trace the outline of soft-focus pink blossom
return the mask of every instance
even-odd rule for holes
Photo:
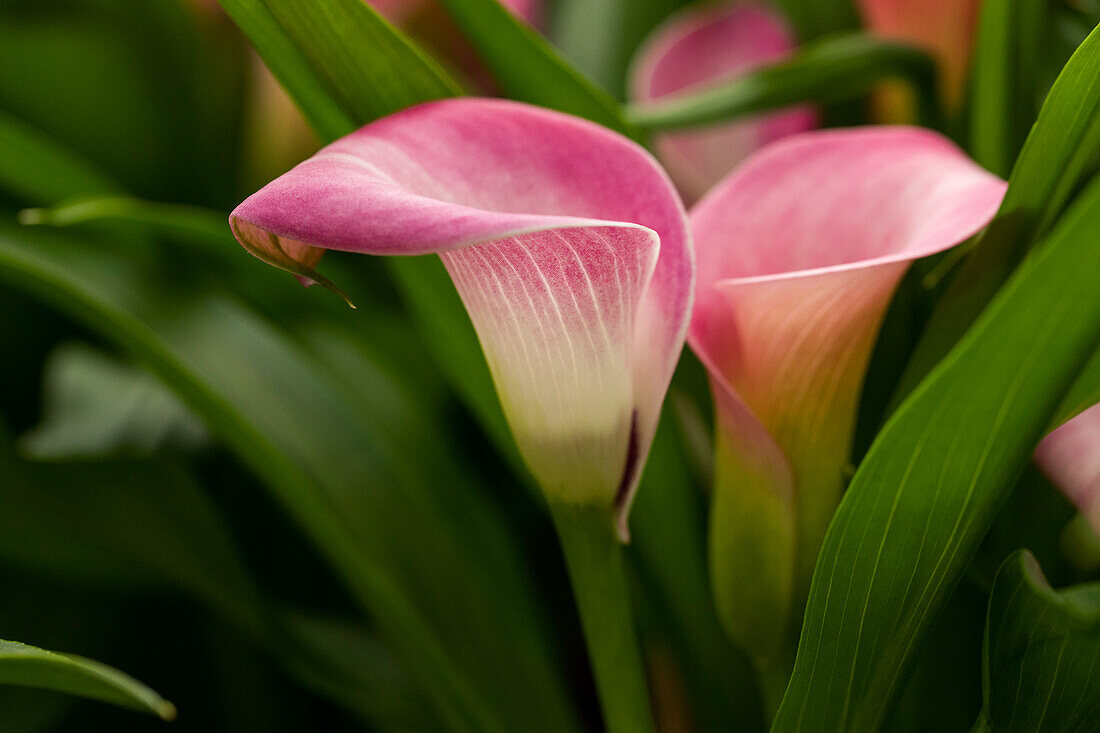
[[[631,95],[637,102],[647,102],[670,95],[689,93],[742,75],[762,65],[775,62],[790,54],[795,45],[793,34],[775,10],[752,2],[715,6],[694,6],[674,15],[654,32],[642,47],[631,71]],[[788,135],[811,129],[816,124],[816,115],[810,108],[800,107],[793,110],[761,115],[731,123],[701,129],[660,134],[654,139],[659,155],[686,199],[692,202],[700,197],[747,156],[767,143]]]
[[[698,291],[689,336],[690,345],[708,369],[717,406],[716,482],[711,544],[717,602],[729,626],[736,626],[746,596],[745,557],[767,557],[778,587],[803,588],[807,583],[822,539],[844,485],[860,388],[879,326],[897,284],[914,259],[939,252],[968,238],[990,222],[1004,193],[1005,183],[967,159],[963,152],[937,133],[909,127],[869,127],[804,133],[775,143],[749,159],[692,209],[690,218],[698,255]],[[766,512],[767,522],[742,516],[745,511]],[[776,616],[784,613],[783,598],[771,598]],[[727,527],[741,527],[745,536],[736,536]]]
[[[1061,426],[1042,441],[1036,452],[1036,460],[1041,468],[1078,508],[1096,532],[1100,535],[1100,403],[1086,410]]]
[[[231,215],[231,226],[244,247],[263,260],[301,274],[327,249],[386,255],[440,254],[475,326],[518,445],[532,471],[550,496],[573,502],[615,501],[623,534],[626,514],[655,430],[661,403],[685,337],[695,271],[685,212],[670,181],[650,155],[634,143],[598,125],[544,109],[512,102],[465,98],[417,106],[371,124],[329,146],[247,199]]]

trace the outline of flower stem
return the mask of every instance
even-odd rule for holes
[[[613,515],[609,507],[551,502],[551,511],[565,557],[579,611],[607,733],[650,733],[654,731],[643,664],[633,625],[629,592],[624,571],[623,552],[614,530]]]

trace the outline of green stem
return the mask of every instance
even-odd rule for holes
[[[587,645],[607,733],[650,733],[654,730],[642,659],[635,634],[625,573],[622,548],[615,534],[612,511],[607,507],[551,502],[551,511],[565,557]]]

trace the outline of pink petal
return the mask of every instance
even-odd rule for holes
[[[981,0],[859,0],[858,4],[867,27],[873,32],[883,37],[905,41],[921,47],[936,56],[940,64],[941,74],[948,99],[953,103],[960,100],[964,87]]]
[[[578,501],[615,497],[623,524],[685,334],[693,281],[692,253],[684,211],[667,177],[643,148],[604,128],[567,115],[512,102],[465,98],[420,105],[371,124],[329,146],[247,199],[231,215],[231,226],[244,246],[262,259],[294,271],[299,263],[311,264],[323,249],[388,255],[441,254],[475,325],[517,442],[537,479],[554,495]]]
[[[1040,444],[1035,455],[1038,465],[1080,510],[1098,534],[1100,531],[1100,403],[1084,411],[1047,436]]]
[[[795,46],[793,35],[782,18],[770,8],[749,3],[716,6],[693,6],[675,15],[656,30],[642,47],[631,73],[631,94],[636,101],[646,102],[668,95],[693,91],[740,76],[762,65],[779,60],[788,55]],[[802,107],[792,111],[764,115],[706,129],[662,134],[655,141],[659,154],[685,197],[690,201],[698,199],[748,155],[772,140],[814,128],[817,114],[810,108]]]
[[[1006,184],[973,163],[948,140],[931,131],[902,127],[870,127],[805,133],[773,144],[744,163],[690,212],[697,245],[699,288],[688,339],[710,372],[714,383],[730,391],[718,401],[747,431],[754,427],[758,435],[742,438],[746,444],[763,444],[767,435],[786,456],[793,472],[800,520],[815,551],[842,486],[859,392],[876,333],[895,287],[912,260],[944,250],[974,235],[993,218]],[[803,558],[803,573],[812,569],[813,554]]]

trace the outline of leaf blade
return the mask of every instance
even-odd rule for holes
[[[990,598],[984,645],[983,679],[985,696],[985,713],[995,730],[1013,732],[1085,730],[1100,713],[1100,698],[1096,693],[1100,688],[1100,584],[1094,583],[1057,591],[1051,588],[1034,557],[1025,550],[1019,550],[1006,559],[997,575]]]
[[[0,684],[27,686],[57,691],[110,703],[155,715],[165,720],[173,720],[176,714],[175,707],[150,688],[119,671],[95,661],[72,655],[62,654],[15,642],[0,640]]]

